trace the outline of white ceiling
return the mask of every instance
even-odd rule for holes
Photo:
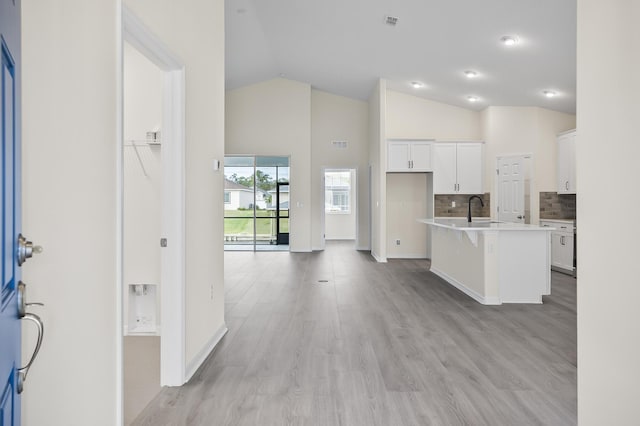
[[[480,110],[488,106],[538,106],[575,114],[576,70],[576,0],[226,0],[226,88],[231,89],[278,77],[310,83],[314,88],[366,101],[379,77],[386,78],[391,89],[454,105]],[[516,35],[520,41],[516,46],[506,47],[499,41],[503,35]],[[399,20],[395,28],[385,24],[385,15],[397,16]],[[480,75],[474,79],[467,79],[462,72],[469,69],[477,71]],[[413,81],[423,82],[427,87],[415,90],[409,85]],[[550,99],[542,95],[544,90],[553,90],[559,95]],[[471,103],[466,99],[472,95],[480,98],[479,102]]]

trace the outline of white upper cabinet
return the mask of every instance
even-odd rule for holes
[[[433,150],[434,194],[478,194],[483,193],[483,172],[484,168],[483,145],[481,142],[462,142],[458,143],[450,142],[441,143],[435,142]]]
[[[427,172],[432,171],[432,149],[433,143],[426,141],[388,141],[387,158],[387,172]]]
[[[575,164],[576,142],[576,130],[559,135],[557,139],[557,192],[560,194],[576,194],[576,168]]]

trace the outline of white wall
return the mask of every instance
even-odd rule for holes
[[[433,201],[429,202],[427,198],[428,190],[427,184],[429,175],[425,173],[388,173],[386,177],[387,185],[387,258],[427,258],[427,226],[417,222],[417,218],[428,218],[428,207],[433,208]],[[395,244],[399,238],[400,245]]]
[[[23,401],[24,425],[115,425],[120,412],[117,388],[121,377],[117,374],[118,340],[122,330],[117,328],[116,271],[116,144],[117,140],[119,19],[118,1],[88,2],[67,0],[51,1],[23,2],[24,103],[23,140],[23,209],[25,233],[45,247],[46,252],[23,268],[25,281],[30,282],[29,297],[47,304],[41,311],[46,329],[45,341],[39,357],[29,376]],[[187,355],[190,360],[223,322],[222,225],[222,177],[211,173],[210,159],[223,156],[223,39],[223,2],[206,0],[177,5],[169,1],[137,1],[130,6],[187,62],[187,243],[198,250],[187,252]],[[209,300],[210,284],[214,286],[214,301]]]
[[[375,86],[369,99],[369,163],[371,170],[371,228],[371,255],[381,262],[386,262],[386,174],[385,170],[386,158],[385,136],[386,132],[386,103],[387,97],[386,80],[380,79]]]
[[[578,224],[578,421],[581,426],[612,425],[637,425],[639,395],[640,361],[640,287],[638,283],[638,246],[640,231],[636,226],[623,226],[621,230],[603,225],[603,221],[617,216],[610,203],[624,202],[624,211],[637,212],[640,208],[640,202],[637,196],[640,177],[638,136],[640,132],[640,105],[637,98],[640,91],[640,2],[625,0],[578,0],[577,109],[578,113],[577,174],[579,189],[577,196]]]
[[[226,92],[226,130],[225,151],[227,155],[244,154],[290,156],[291,201],[290,206],[290,251],[311,251],[312,208],[311,169],[311,85],[284,79],[275,79]]]
[[[402,139],[477,140],[482,140],[480,113],[475,111],[459,107],[453,106],[390,90],[387,90],[387,101],[386,118],[387,122],[386,133],[386,139]]]
[[[23,2],[23,232],[46,250],[23,266],[23,280],[28,283],[28,300],[45,302],[44,308],[33,308],[45,321],[45,337],[41,352],[29,375],[23,396],[23,425],[73,426],[78,425],[112,426],[117,423],[117,342],[122,331],[116,328],[116,199],[117,83],[117,0],[92,2],[68,0],[44,0],[35,2]],[[25,360],[33,345],[32,327],[25,326]]]
[[[533,169],[531,190],[532,194],[531,207],[531,223],[537,223],[539,219],[539,192],[557,192],[556,183],[557,168],[556,135],[563,131],[575,128],[575,115],[567,114],[536,107],[489,107],[481,112],[483,135],[485,142],[485,176],[484,183],[486,192],[491,192],[491,200],[498,200],[495,191],[495,177],[496,157],[501,155],[533,153]],[[496,204],[492,203],[492,215]]]
[[[369,249],[368,164],[369,149],[368,142],[368,103],[316,90],[312,90],[311,97],[311,167],[312,202],[313,246],[314,250],[321,248],[322,226],[322,214],[324,214],[322,173],[324,168],[357,168],[357,212],[358,216],[357,249]],[[344,217],[338,219],[338,215],[326,215],[325,220],[326,238],[330,238],[331,220],[344,221]],[[332,141],[348,141],[348,149],[336,150],[332,145]],[[335,233],[332,238],[343,238]],[[353,231],[354,237],[357,231]]]
[[[124,75],[123,79],[124,91],[124,117],[123,126],[125,143],[123,148],[124,166],[124,193],[123,212],[124,234],[123,250],[124,314],[125,326],[135,327],[135,324],[128,324],[128,284],[160,284],[160,248],[158,242],[161,235],[161,147],[145,144],[146,132],[160,128],[162,116],[162,104],[163,72],[134,48],[125,43],[124,48]]]
[[[213,159],[223,160],[224,151],[224,2],[220,0],[195,0],[185,4],[167,0],[126,0],[126,4],[166,45],[185,64],[186,98],[186,135],[185,166],[186,210],[186,356],[187,370],[191,369],[209,347],[212,340],[224,326],[223,227],[223,171],[213,171]]]

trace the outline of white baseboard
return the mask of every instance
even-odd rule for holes
[[[369,251],[372,249],[368,246],[359,246],[355,248],[357,249],[355,250],[360,251]]]
[[[197,355],[195,356],[193,360],[188,363],[186,370],[185,383],[189,381],[198,369],[211,353],[220,341],[228,331],[227,325],[223,323],[216,333],[212,337]]]
[[[426,255],[422,254],[395,254],[393,255],[389,255],[388,254],[387,259],[427,259]]]
[[[387,258],[378,256],[377,254],[372,251],[371,250],[371,254],[378,263],[387,263]]]
[[[447,274],[432,267],[430,271],[437,275],[455,287],[480,303],[484,305],[498,305],[503,304],[498,297],[485,297],[461,283]]]

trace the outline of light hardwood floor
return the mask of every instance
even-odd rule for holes
[[[553,272],[552,295],[544,298],[544,305],[482,306],[429,272],[428,260],[393,260],[386,264],[375,263],[368,253],[354,251],[352,243],[328,243],[324,253],[264,253],[230,252],[225,253],[226,317],[229,333],[191,381],[181,388],[165,388],[137,418],[135,425],[345,425],[349,426],[370,425],[576,425],[576,279]]]

